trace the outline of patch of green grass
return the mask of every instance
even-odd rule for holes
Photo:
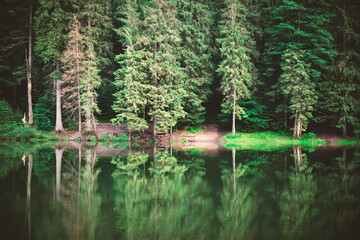
[[[337,140],[335,143],[335,145],[340,146],[355,146],[360,145],[360,141],[356,139],[339,139],[341,140]]]
[[[41,131],[43,130],[38,130],[29,126],[17,126],[11,130],[7,132],[2,136],[7,140],[22,142],[31,142],[35,143],[40,142],[54,141],[59,140],[53,132]]]
[[[327,142],[322,139],[316,139],[314,134],[310,134],[306,135],[301,139],[293,139],[289,136],[282,134],[284,133],[264,132],[260,132],[256,133],[238,133],[235,135],[228,134],[223,137],[226,141],[223,145],[228,148],[233,148],[247,150],[268,151],[272,151],[291,147],[295,145],[300,145],[306,147],[320,146],[325,144]]]

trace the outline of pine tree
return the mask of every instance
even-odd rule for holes
[[[232,113],[232,134],[235,135],[235,120],[236,118],[240,119],[244,117],[245,113],[243,108],[236,103],[240,99],[247,99],[250,95],[249,87],[253,85],[254,79],[254,68],[250,56],[250,51],[254,46],[254,42],[246,25],[247,17],[247,7],[243,4],[235,0],[228,0],[222,16],[223,20],[221,21],[220,32],[222,37],[217,40],[220,45],[220,51],[222,59],[217,70],[222,75],[221,86],[221,90],[224,96],[224,99],[222,105],[222,111],[225,113]]]
[[[344,136],[346,138],[348,126],[357,126],[359,123],[358,113],[360,112],[360,102],[359,98],[360,86],[360,57],[358,43],[360,39],[360,33],[357,27],[360,23],[358,16],[359,3],[357,6],[347,0],[340,0],[336,2],[337,10],[337,22],[340,23],[336,26],[335,35],[337,42],[337,47],[339,54],[336,59],[335,64],[332,70],[330,81],[327,81],[326,95],[325,96],[326,100],[323,108],[329,113],[325,115],[326,119],[331,119],[336,123],[336,127],[341,128]]]
[[[129,130],[129,134],[131,139],[131,132],[143,130],[147,128],[147,121],[139,116],[146,106],[147,101],[146,96],[147,91],[146,78],[147,76],[145,68],[140,64],[144,56],[144,52],[141,48],[140,38],[141,36],[139,7],[137,1],[130,1],[128,0],[124,6],[121,12],[123,16],[122,20],[123,26],[116,32],[120,36],[124,46],[124,52],[116,56],[115,60],[119,63],[120,67],[114,74],[115,76],[115,84],[119,91],[115,94],[116,100],[114,103],[113,108],[116,113],[116,118],[111,120],[114,124],[126,123]]]
[[[76,16],[82,26],[80,30],[83,37],[84,44],[88,47],[84,50],[89,51],[94,51],[98,68],[104,70],[108,70],[112,67],[113,61],[113,52],[112,35],[113,25],[112,20],[110,16],[111,10],[111,0],[71,0]],[[87,55],[86,51],[85,55]]]
[[[332,34],[327,29],[329,23],[332,17],[325,2],[321,1],[316,2],[309,0],[304,1],[294,0],[281,0],[265,9],[267,13],[265,28],[265,37],[266,41],[264,47],[265,51],[263,55],[266,70],[262,72],[266,84],[265,88],[273,88],[268,93],[272,98],[272,104],[268,110],[273,113],[274,105],[278,112],[284,112],[284,123],[287,124],[287,112],[289,101],[280,89],[281,87],[278,80],[282,72],[281,66],[282,56],[287,49],[299,50],[305,50],[306,56],[304,60],[306,64],[310,64],[310,77],[312,82],[316,83],[317,91],[314,93],[320,96],[322,83],[328,78],[327,74],[336,54],[334,47]]]
[[[80,26],[79,22],[74,14],[74,19],[72,24],[70,28],[69,39],[66,48],[64,52],[64,57],[61,59],[64,64],[62,68],[64,71],[62,78],[64,82],[62,92],[66,99],[64,104],[64,108],[68,109],[72,116],[77,111],[78,117],[77,116],[78,123],[78,127],[81,140],[82,138],[82,116],[81,107],[82,103],[81,94],[81,80],[83,77],[83,62],[85,57],[82,51],[82,37],[80,34]]]
[[[65,0],[57,0],[51,1],[43,0],[39,0],[39,6],[34,18],[35,23],[34,25],[36,38],[34,50],[44,63],[51,65],[52,72],[51,77],[53,78],[56,88],[56,122],[55,131],[59,132],[64,131],[62,122],[61,105],[61,80],[60,59],[62,56],[63,48],[65,45],[67,34],[67,27],[69,16],[66,10],[68,2]]]
[[[110,19],[111,5],[109,0],[105,1],[93,0],[73,0],[73,6],[76,11],[76,14],[81,24],[81,31],[83,38],[83,43],[85,47],[84,52],[85,56],[84,67],[84,75],[81,82],[81,94],[83,101],[83,109],[85,112],[86,121],[85,127],[88,132],[93,132],[98,139],[96,132],[96,122],[94,113],[99,111],[97,104],[97,95],[96,90],[101,85],[102,81],[100,74],[101,70],[108,70],[112,65],[113,61],[111,33],[113,27],[111,17]]]
[[[184,86],[184,79],[185,77],[184,70],[180,65],[179,56],[180,58],[179,50],[181,38],[180,37],[180,21],[176,18],[177,14],[175,1],[155,0],[152,4],[143,8],[144,14],[144,37],[142,40],[145,46],[147,58],[141,63],[148,67],[150,77],[148,99],[150,109],[149,114],[153,119],[153,132],[155,138],[157,127],[161,130],[167,130],[172,128],[177,122],[181,118],[185,117],[185,112],[183,108],[183,100],[187,95]]]
[[[188,92],[188,96],[182,101],[185,101],[184,108],[186,115],[183,121],[198,124],[204,122],[204,117],[205,111],[204,102],[206,102],[210,94],[210,90],[209,86],[212,82],[213,77],[212,73],[213,67],[211,51],[211,28],[213,24],[213,14],[210,10],[208,3],[205,1],[201,1],[179,0],[179,14],[178,18],[180,19],[182,28],[181,31],[181,60],[187,76],[184,83],[185,90]]]
[[[305,130],[309,119],[311,119],[314,106],[316,103],[317,97],[315,93],[315,83],[312,82],[310,78],[310,64],[306,64],[304,60],[304,56],[306,56],[306,52],[292,49],[287,49],[284,53],[282,57],[283,63],[282,61],[281,67],[283,71],[282,75],[280,77],[279,82],[281,87],[281,91],[289,98],[289,108],[293,114],[294,122],[293,137],[301,137],[302,131]]]
[[[89,46],[89,50],[87,52],[87,58],[83,62],[83,75],[80,82],[80,93],[82,104],[82,108],[85,113],[85,131],[94,133],[95,137],[98,138],[96,131],[96,121],[94,113],[100,111],[97,104],[97,94],[96,89],[98,89],[101,84],[101,79],[99,74],[100,70],[98,69],[96,61],[95,52],[92,46]]]

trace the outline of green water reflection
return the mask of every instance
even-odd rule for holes
[[[358,239],[360,235],[358,227],[360,223],[360,149],[325,149],[309,152],[295,146],[291,149],[272,152],[244,151],[234,149],[211,152],[196,150],[179,151],[171,149],[160,149],[153,146],[141,149],[106,150],[87,146],[80,146],[71,150],[67,146],[49,147],[2,145],[0,153],[0,231],[4,234],[2,239]]]

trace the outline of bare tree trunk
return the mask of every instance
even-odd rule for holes
[[[63,126],[62,119],[61,100],[61,83],[59,78],[58,77],[55,79],[56,85],[56,122],[55,131],[58,132],[65,132]],[[58,62],[56,64],[56,71],[59,71],[60,73],[60,66]]]
[[[296,129],[297,123],[297,119],[298,115],[296,114],[294,122],[293,137],[293,139],[296,139],[296,131],[297,133]]]
[[[157,121],[156,116],[154,116],[153,127],[153,136],[154,140],[155,140],[157,136],[156,127]]]
[[[297,123],[297,138],[300,138],[301,137],[302,129],[302,125],[303,119],[300,118],[300,113],[299,116]]]
[[[30,0],[29,15],[30,15],[29,24],[29,47],[28,51],[27,68],[27,88],[28,102],[28,106],[29,124],[32,125],[33,123],[33,117],[32,98],[32,85],[31,81],[32,75],[32,22],[33,18],[32,13],[33,10],[32,9],[33,4],[32,0]]]
[[[288,123],[287,118],[288,120],[287,105],[287,99],[285,94],[283,99],[284,111],[284,132],[286,132],[288,127]]]
[[[236,102],[236,93],[235,88],[235,84],[234,82],[234,86],[233,101],[233,109],[232,124],[232,135],[235,135],[236,132],[235,127],[236,111],[235,112]]]
[[[80,137],[80,141],[84,140],[83,139],[82,132],[82,123],[81,108],[81,102],[80,95],[79,84],[80,84],[78,81],[78,88],[77,90],[78,98],[77,102],[78,100],[78,129]]]

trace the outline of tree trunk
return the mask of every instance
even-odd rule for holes
[[[157,121],[156,116],[154,116],[153,127],[153,136],[154,140],[155,140],[157,136],[156,127]]]
[[[236,101],[236,96],[235,87],[234,85],[233,101],[233,109],[232,124],[232,135],[235,135],[236,132],[235,127],[236,111],[235,113]]]
[[[79,87],[80,85],[79,78],[78,80],[78,89],[77,87],[78,101],[77,99],[78,103],[78,129],[80,136],[80,141],[84,140],[83,139],[82,134],[82,124],[81,107],[80,91]]]
[[[301,136],[302,130],[303,120],[304,119],[300,118],[300,113],[299,116],[297,123],[298,121],[297,132],[297,138],[300,138]]]
[[[33,123],[33,117],[32,98],[32,85],[31,81],[32,75],[32,8],[33,4],[32,0],[30,0],[30,4],[29,13],[30,17],[29,22],[29,47],[28,51],[27,70],[27,88],[28,102],[28,106],[29,124],[32,125]]]
[[[57,78],[55,79],[56,85],[56,122],[55,131],[58,132],[65,132],[63,126],[62,119],[61,100],[61,83],[59,78]],[[56,71],[59,71],[60,73],[60,67],[58,61],[56,64]]]
[[[294,122],[293,137],[293,139],[296,139],[296,134],[297,130],[296,132],[297,120],[297,116],[299,115],[296,114]]]
[[[287,99],[285,94],[283,99],[284,111],[284,132],[286,132],[288,127],[288,123],[287,120],[288,116],[287,111]]]

